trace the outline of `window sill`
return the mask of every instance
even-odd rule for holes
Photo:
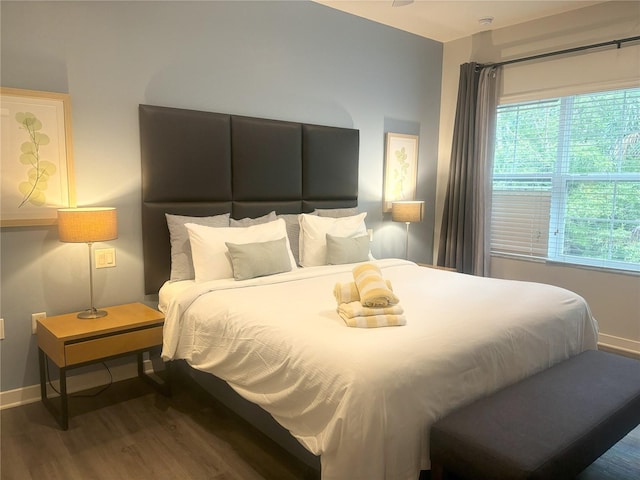
[[[536,257],[529,257],[524,255],[500,253],[491,253],[491,258],[502,258],[512,260],[536,263],[547,264],[553,266],[574,269],[593,271],[610,274],[623,275],[635,277],[640,277],[640,271],[629,270],[598,266],[580,264],[576,263],[563,262],[554,260]]]

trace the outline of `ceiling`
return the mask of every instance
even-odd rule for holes
[[[377,22],[444,43],[487,30],[501,28],[560,13],[581,8],[603,2],[603,0],[594,0],[590,1],[576,0],[565,1],[561,0],[542,1],[510,0],[494,1],[474,0],[468,1],[406,0],[313,0],[318,3]],[[480,19],[493,17],[493,22],[489,25],[480,24]],[[407,5],[394,7],[394,3]]]

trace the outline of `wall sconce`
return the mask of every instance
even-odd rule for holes
[[[424,215],[424,201],[399,201],[395,202],[392,202],[392,220],[396,222],[406,222],[406,259],[408,259],[409,243],[409,227],[410,223],[423,221]]]
[[[107,312],[103,310],[97,310],[94,305],[92,262],[92,243],[111,240],[118,238],[116,209],[109,207],[90,207],[86,208],[70,208],[58,210],[58,233],[60,242],[87,243],[89,250],[89,265],[91,308],[81,312],[76,316],[83,319],[92,319],[106,316]]]

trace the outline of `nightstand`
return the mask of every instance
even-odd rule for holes
[[[138,376],[149,382],[166,395],[170,394],[168,381],[160,383],[145,374],[143,367],[143,353],[147,351],[158,350],[162,343],[164,317],[162,313],[139,302],[104,308],[109,313],[105,317],[94,319],[81,319],[74,313],[44,318],[37,321],[37,334],[39,354],[41,397],[43,402],[64,430],[68,429],[68,398],[66,380],[67,370],[127,355],[137,354]],[[60,407],[59,412],[47,394],[47,358],[56,364],[60,371]]]

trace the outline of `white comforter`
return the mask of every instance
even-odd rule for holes
[[[408,261],[390,259],[377,261],[385,278],[390,280],[407,317],[407,326],[376,328],[350,328],[338,317],[333,291],[334,283],[351,281],[353,265],[299,269],[292,272],[241,282],[226,280],[184,287],[168,299],[165,291],[160,298],[166,316],[163,355],[165,359],[185,358],[191,366],[223,378],[243,397],[261,406],[313,453],[321,456],[322,480],[417,480],[420,470],[429,468],[429,426],[438,418],[458,406],[587,349],[596,349],[597,327],[584,300],[572,292],[548,285],[483,278],[416,266]]]

